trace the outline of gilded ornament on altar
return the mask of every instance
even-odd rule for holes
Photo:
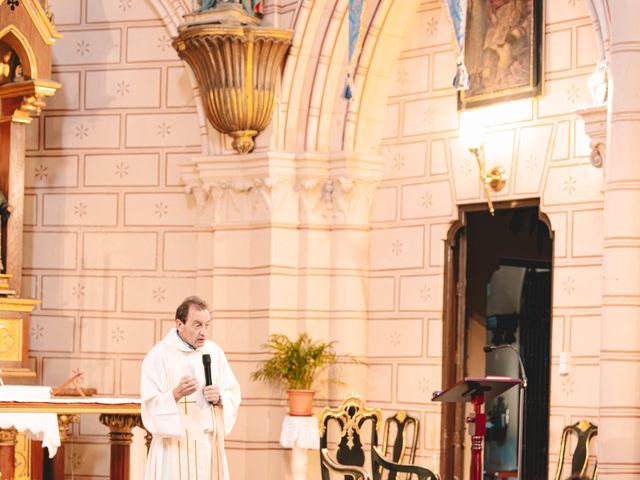
[[[4,428],[0,429],[0,446],[11,446],[15,447],[17,440],[18,431],[13,427],[8,428]]]
[[[22,335],[21,337],[23,323],[21,318],[0,318],[0,360],[13,361],[17,361],[21,360],[22,348]]]
[[[14,295],[16,294],[15,290],[10,288],[8,281],[12,276],[10,275],[4,274],[0,274],[0,297],[16,296]]]
[[[5,383],[32,383],[36,377],[35,371],[30,369],[28,353],[29,345],[29,316],[33,309],[39,302],[38,300],[19,298],[15,296],[15,291],[9,289],[6,280],[10,275],[0,275],[0,297],[0,368],[2,372],[2,377]],[[12,294],[6,294],[8,290]]]
[[[19,432],[16,439],[15,454],[15,480],[30,480],[31,476],[30,473],[31,467],[30,463],[31,453],[31,442],[26,436],[24,432]]]
[[[70,428],[73,423],[79,423],[80,418],[78,414],[58,414],[57,416],[59,433],[61,442],[66,442],[70,438],[71,434]]]

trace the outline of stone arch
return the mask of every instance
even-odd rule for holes
[[[356,72],[354,100],[348,103],[342,100],[340,91],[345,78],[339,73],[344,70],[346,44],[339,41],[340,36],[346,36],[348,25],[345,17],[346,1],[336,0],[333,5],[329,21],[322,31],[316,29],[316,35],[308,35],[309,30],[304,28],[305,36],[316,38],[321,32],[323,39],[314,58],[307,52],[308,64],[289,69],[289,76],[298,79],[310,76],[313,82],[305,96],[303,82],[288,82],[292,92],[288,92],[289,101],[285,110],[286,119],[281,123],[292,125],[305,125],[304,137],[301,141],[299,131],[295,132],[298,139],[297,150],[329,154],[338,151],[347,153],[376,154],[379,147],[387,92],[392,72],[388,65],[395,63],[406,36],[406,27],[420,2],[416,0],[382,0],[372,2],[373,17],[364,39],[362,52]],[[610,44],[610,9],[608,0],[587,0],[603,58],[608,59]],[[284,132],[285,140],[280,146],[290,150],[293,146],[288,139],[292,132]],[[302,99],[298,108],[290,100],[296,97]],[[303,3],[302,8],[312,9],[313,5]],[[305,68],[313,70],[313,74],[303,74]],[[297,21],[296,32],[302,26]],[[304,17],[311,17],[316,13],[312,12]],[[301,112],[305,112],[306,117],[301,119]],[[310,62],[317,60],[315,66]]]
[[[419,0],[383,0],[372,23],[363,48],[363,57],[355,79],[361,84],[359,99],[351,105],[345,122],[344,149],[350,151],[377,152],[379,147],[388,91],[393,71],[388,65],[395,65],[405,40],[407,28],[419,5]],[[375,132],[375,135],[362,135],[364,131]]]
[[[29,78],[38,78],[38,67],[35,54],[27,39],[18,28],[13,25],[8,25],[0,31],[0,41],[5,43],[15,52],[19,59],[25,76]]]
[[[363,48],[355,74],[354,100],[348,102],[342,98],[346,58],[346,42],[340,40],[348,35],[347,0],[331,0],[327,2],[300,2],[292,22],[295,34],[285,66],[279,100],[272,124],[263,135],[270,135],[269,150],[292,151],[325,154],[338,152],[376,154],[379,146],[385,108],[386,94],[392,72],[389,65],[397,59],[404,40],[406,27],[419,4],[419,0],[372,0],[370,6],[372,19],[363,42]],[[149,0],[172,35],[176,35],[183,16],[191,10],[189,0]],[[610,11],[608,0],[587,0],[603,57],[608,59]],[[188,70],[195,98],[205,151],[212,151],[214,143],[221,144],[224,140],[208,126],[197,84]]]
[[[342,98],[346,69],[346,39],[348,27],[347,14],[348,0],[331,0],[327,3],[301,1],[292,22],[295,32],[284,70],[279,102],[272,123],[262,135],[270,135],[269,150],[303,152],[313,154],[352,153],[376,155],[379,147],[385,109],[386,96],[392,73],[389,65],[395,63],[404,42],[406,27],[419,4],[419,0],[372,0],[369,5],[371,20],[366,32],[361,53],[355,74],[354,99],[349,102]],[[172,35],[176,35],[183,16],[191,10],[188,0],[149,0]],[[189,71],[195,98],[205,151],[211,151],[216,139],[207,123],[197,84]]]
[[[406,32],[406,27],[419,4],[419,0],[382,0],[371,2],[370,9],[371,21],[367,30],[355,75],[354,99],[349,103],[342,98],[346,58],[346,42],[340,40],[347,37],[348,22],[346,18],[347,0],[335,0],[329,14],[326,8],[314,7],[304,2],[301,8],[310,10],[299,16],[296,26],[296,36],[304,31],[304,37],[298,45],[294,45],[290,54],[307,60],[289,59],[283,84],[284,110],[282,123],[285,127],[279,145],[284,149],[328,154],[338,152],[376,155],[379,146],[385,109],[386,96],[392,72],[389,67],[398,57]],[[316,50],[311,50],[318,37],[323,38]],[[292,125],[298,126],[304,124],[304,136]],[[308,86],[300,78],[309,78],[312,83]],[[325,24],[321,23],[321,14],[325,14]],[[367,131],[367,136],[358,134]]]
[[[161,20],[168,29],[172,36],[177,36],[178,28],[182,21],[182,16],[191,11],[189,7],[188,0],[148,0],[152,6],[156,9]]]
[[[340,22],[339,18],[345,15],[347,0],[331,0],[322,5],[317,2],[301,2],[293,23],[294,35],[284,69],[277,118],[278,129],[272,146],[277,150],[292,151],[304,151],[309,143],[306,139],[309,119],[309,110],[312,100],[318,93],[318,84],[324,84],[325,77],[319,70],[324,68],[326,60],[320,58],[325,46],[335,41],[337,34],[331,29]],[[304,127],[304,135],[299,134],[300,125]],[[323,39],[319,43],[318,38]]]
[[[601,57],[609,60],[610,38],[610,25],[611,15],[608,0],[586,0],[587,5],[591,15],[592,21],[601,50]]]

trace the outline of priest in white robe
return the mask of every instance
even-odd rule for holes
[[[211,319],[206,303],[197,297],[188,297],[176,310],[176,326],[148,352],[142,364],[141,383],[141,413],[144,426],[153,436],[148,455],[144,480],[230,480],[224,448],[224,437],[229,434],[235,422],[241,398],[239,385],[221,348],[206,337]],[[203,363],[203,353],[211,356],[211,385],[206,387]]]

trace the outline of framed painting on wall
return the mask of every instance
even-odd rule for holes
[[[465,62],[469,75],[470,85],[468,90],[459,93],[458,102],[459,109],[486,105],[494,103],[535,96],[541,92],[541,74],[542,16],[543,0],[468,0],[465,46]]]

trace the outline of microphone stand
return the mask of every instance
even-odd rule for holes
[[[222,478],[223,475],[221,471],[222,462],[220,452],[220,446],[218,442],[218,428],[215,410],[215,406],[221,402],[220,397],[217,404],[209,403],[209,409],[211,414],[212,426],[212,444],[216,457],[217,461],[216,463],[218,472],[217,473],[217,478]],[[205,377],[205,385],[208,386],[212,385],[211,364],[211,359],[210,354],[202,354],[202,360]],[[214,453],[212,452],[211,456],[210,473],[213,473],[213,465]]]
[[[519,403],[518,408],[519,412],[518,419],[518,448],[517,453],[518,475],[518,480],[523,480],[522,476],[523,456],[523,445],[524,423],[524,407],[528,380],[526,374],[519,350],[511,344],[506,344],[497,346],[489,345],[484,347],[484,351],[488,353],[492,351],[508,348],[515,352],[519,363],[519,369],[521,382],[519,385]]]

